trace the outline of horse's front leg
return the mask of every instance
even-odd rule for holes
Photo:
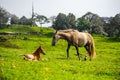
[[[67,51],[67,59],[69,59],[69,54],[70,44],[68,44]]]
[[[78,46],[75,46],[77,53],[79,59],[80,61],[80,56]]]

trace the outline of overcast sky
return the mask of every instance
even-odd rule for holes
[[[85,14],[85,13],[90,12],[97,14],[102,17],[109,17],[114,16],[119,13],[120,13],[120,0],[0,0],[0,6],[1,6],[7,10],[9,12],[18,16],[19,17],[23,16],[23,15],[29,18],[30,18],[32,10],[32,2],[34,5],[34,12],[39,13],[37,14],[48,16],[46,17],[57,16],[58,14],[59,13],[65,13],[63,14],[73,13],[76,17],[80,17]]]

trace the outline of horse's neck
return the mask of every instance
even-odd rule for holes
[[[33,54],[33,55],[38,56],[40,55],[40,51],[36,50]]]
[[[33,56],[39,59],[40,58],[40,54],[33,53]]]
[[[60,33],[58,34],[62,37],[60,38],[63,39],[69,40],[69,39],[71,35],[70,33],[66,33],[62,32],[64,33]]]
[[[71,35],[68,33],[63,32],[59,32],[58,35],[60,35],[62,37],[67,37]]]

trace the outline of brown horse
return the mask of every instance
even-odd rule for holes
[[[71,45],[75,46],[76,50],[77,50],[77,54],[80,61],[80,56],[78,47],[83,47],[81,46],[85,47],[86,51],[87,49],[88,54],[86,55],[85,58],[86,61],[87,56],[89,53],[90,59],[91,61],[93,57],[94,58],[96,55],[94,43],[94,39],[92,37],[89,33],[80,32],[76,30],[72,29],[67,29],[69,30],[62,30],[56,31],[53,37],[52,44],[54,47],[56,43],[59,39],[63,39],[67,41],[68,42],[67,53],[67,57],[69,60],[69,50]]]
[[[45,53],[44,49],[40,46],[39,46],[36,51],[32,54],[25,54],[24,57],[25,60],[41,60],[40,56],[40,52],[41,53],[45,55]]]

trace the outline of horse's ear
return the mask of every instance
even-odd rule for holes
[[[58,30],[57,30],[53,33],[57,33]]]

